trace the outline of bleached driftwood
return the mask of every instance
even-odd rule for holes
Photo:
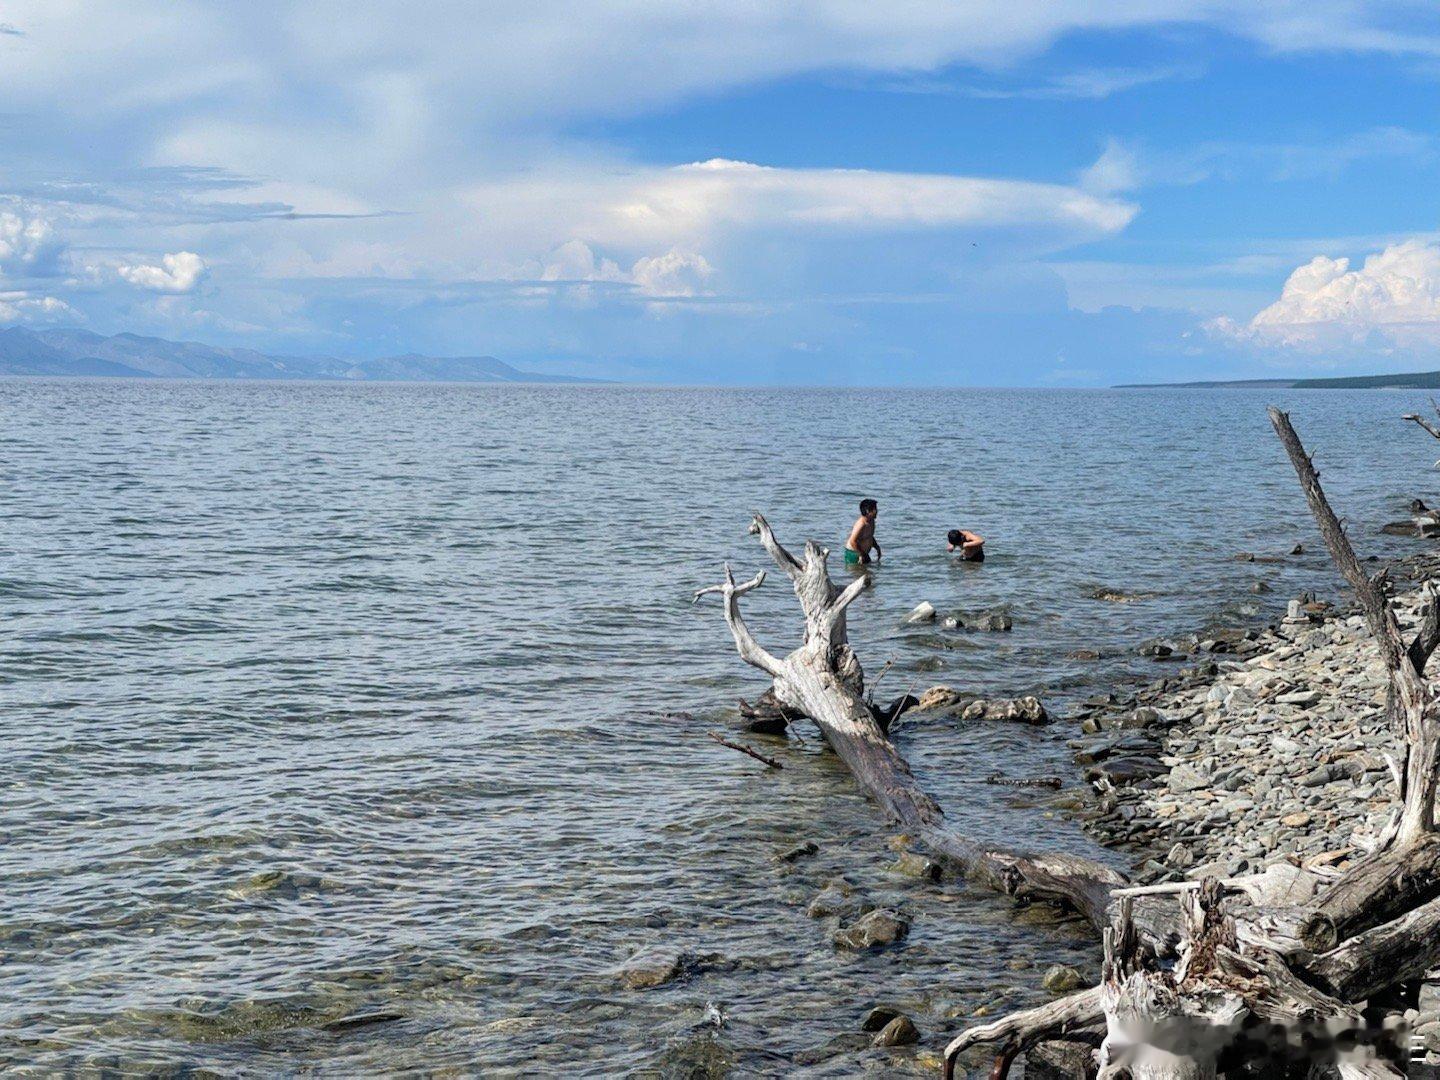
[[[781,659],[757,643],[739,611],[738,598],[764,582],[764,572],[740,585],[727,565],[724,583],[698,591],[697,596],[718,592],[723,597],[725,617],[741,659],[771,676],[773,697],[782,705],[811,719],[858,781],[883,809],[888,819],[914,836],[916,843],[966,876],[1011,895],[1058,901],[1078,910],[1098,926],[1105,923],[1110,888],[1125,882],[1117,872],[1093,860],[1062,853],[1031,855],[981,844],[949,828],[939,805],[916,783],[909,766],[882,729],[863,697],[863,673],[846,635],[846,609],[869,588],[869,575],[861,575],[842,590],[832,584],[827,570],[828,551],[813,541],[806,542],[804,561],[793,556],[776,539],[764,517],[756,513],[751,527],[778,567],[790,578],[805,619],[803,644]]]

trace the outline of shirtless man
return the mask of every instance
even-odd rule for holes
[[[980,562],[984,561],[983,537],[969,531],[961,529],[951,529],[947,535],[947,550],[951,552],[959,552],[962,560]]]
[[[856,521],[846,542],[844,557],[845,565],[869,564],[871,560],[869,552],[873,547],[876,561],[883,557],[880,545],[875,541],[874,534],[875,521],[878,515],[878,503],[873,499],[864,499],[859,504],[860,517]]]

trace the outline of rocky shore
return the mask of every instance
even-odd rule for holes
[[[1096,794],[1092,802],[1071,806],[1100,841],[1136,851],[1134,877],[1144,883],[1255,873],[1280,860],[1307,867],[1345,868],[1372,845],[1394,804],[1396,783],[1389,760],[1402,761],[1401,741],[1385,724],[1386,673],[1359,613],[1306,596],[1289,602],[1286,616],[1270,627],[1226,630],[1186,642],[1154,643],[1158,660],[1186,656],[1194,662],[1131,692],[1090,699],[1074,714],[1083,732],[1071,745]],[[1396,612],[1407,635],[1417,626],[1422,583],[1440,579],[1440,556],[1410,556],[1392,567]],[[1410,1020],[1434,1061],[1440,1058],[1440,994],[1427,985]]]

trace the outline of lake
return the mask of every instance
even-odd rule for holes
[[[0,380],[0,709],[8,749],[0,817],[0,1064],[14,1071],[360,1075],[418,1069],[443,1075],[834,1075],[928,1069],[931,1059],[856,1046],[859,1017],[880,1000],[905,1006],[932,1054],[976,1010],[1030,1003],[1050,962],[1096,967],[1098,950],[1085,926],[965,889],[897,876],[884,822],[809,728],[787,741],[746,737],[785,766],[773,772],[706,737],[738,730],[734,702],[765,684],[737,658],[714,596],[692,605],[694,589],[768,566],[746,526],[757,508],[792,549],[811,536],[838,552],[861,497],[878,498],[884,559],[850,617],[851,639],[871,674],[893,659],[880,696],[942,683],[990,694],[1038,693],[1054,713],[1123,679],[1171,670],[1136,651],[1150,637],[1269,618],[1302,589],[1339,590],[1264,406],[1289,408],[1363,557],[1414,549],[1377,529],[1435,490],[1436,444],[1398,415],[1420,406],[1415,394],[1347,391],[757,390]],[[1078,791],[1063,722],[1042,729],[910,723],[896,740],[951,817],[980,838],[1099,854],[1046,792],[986,786],[986,775],[1059,773]],[[863,957],[833,949],[830,923],[806,917],[808,900],[839,875],[876,901],[903,907],[915,924],[903,946]],[[778,574],[742,602],[752,631],[774,652],[798,645],[799,607]],[[652,990],[625,989],[615,971],[635,950],[655,943],[687,951],[685,976]],[[922,599],[945,611],[1005,608],[1012,633],[951,632],[901,623]],[[987,537],[984,565],[955,564],[943,542],[953,526]],[[821,850],[791,865],[775,856],[805,839]]]

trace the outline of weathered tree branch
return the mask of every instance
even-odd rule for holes
[[[1440,897],[1414,908],[1403,916],[1352,937],[1330,952],[1314,958],[1305,965],[1305,972],[1328,992],[1344,1000],[1355,1001],[1365,999],[1392,986],[1419,978],[1440,963]]]
[[[1037,1007],[1010,1014],[994,1022],[967,1029],[949,1043],[945,1051],[946,1076],[952,1076],[956,1057],[971,1046],[993,1044],[1009,1047],[1020,1053],[1038,1041],[1102,1023],[1104,1019],[1101,988],[1097,986],[1049,1002]]]
[[[780,569],[793,579],[803,570],[802,564],[789,551],[779,544],[768,522],[757,510],[753,515],[749,532],[754,535],[758,535],[763,546],[772,557]]]
[[[1401,419],[1414,422],[1435,438],[1440,439],[1440,430],[1417,414],[1404,414]],[[1440,416],[1440,405],[1432,396],[1431,404],[1437,415]]]
[[[709,737],[721,745],[740,752],[753,758],[776,770],[783,770],[783,765],[774,759],[760,753],[752,748],[727,740],[715,732],[709,732]]]
[[[1408,658],[1418,674],[1423,676],[1428,661],[1436,648],[1440,646],[1440,595],[1430,581],[1424,585],[1424,603],[1421,624],[1407,649]]]
[[[1435,829],[1435,809],[1440,761],[1440,723],[1433,714],[1435,702],[1422,676],[1423,665],[1413,662],[1423,647],[1424,626],[1411,648],[1405,647],[1396,615],[1380,584],[1364,573],[1339,522],[1326,499],[1314,467],[1286,413],[1271,406],[1268,414],[1300,480],[1308,503],[1336,566],[1353,588],[1390,677],[1392,714],[1403,727],[1407,745],[1403,805],[1393,842],[1404,845]]]
[[[843,617],[847,608],[871,586],[871,579],[868,574],[862,574],[836,596],[829,606],[829,611],[832,624]]]
[[[722,594],[724,602],[724,615],[740,656],[744,661],[773,676],[778,675],[782,667],[781,662],[757,643],[739,612],[738,597],[760,586],[766,578],[762,570],[753,579],[740,585],[736,585],[730,566],[725,564],[725,583],[699,590],[695,593],[693,602],[710,593],[718,592]]]

